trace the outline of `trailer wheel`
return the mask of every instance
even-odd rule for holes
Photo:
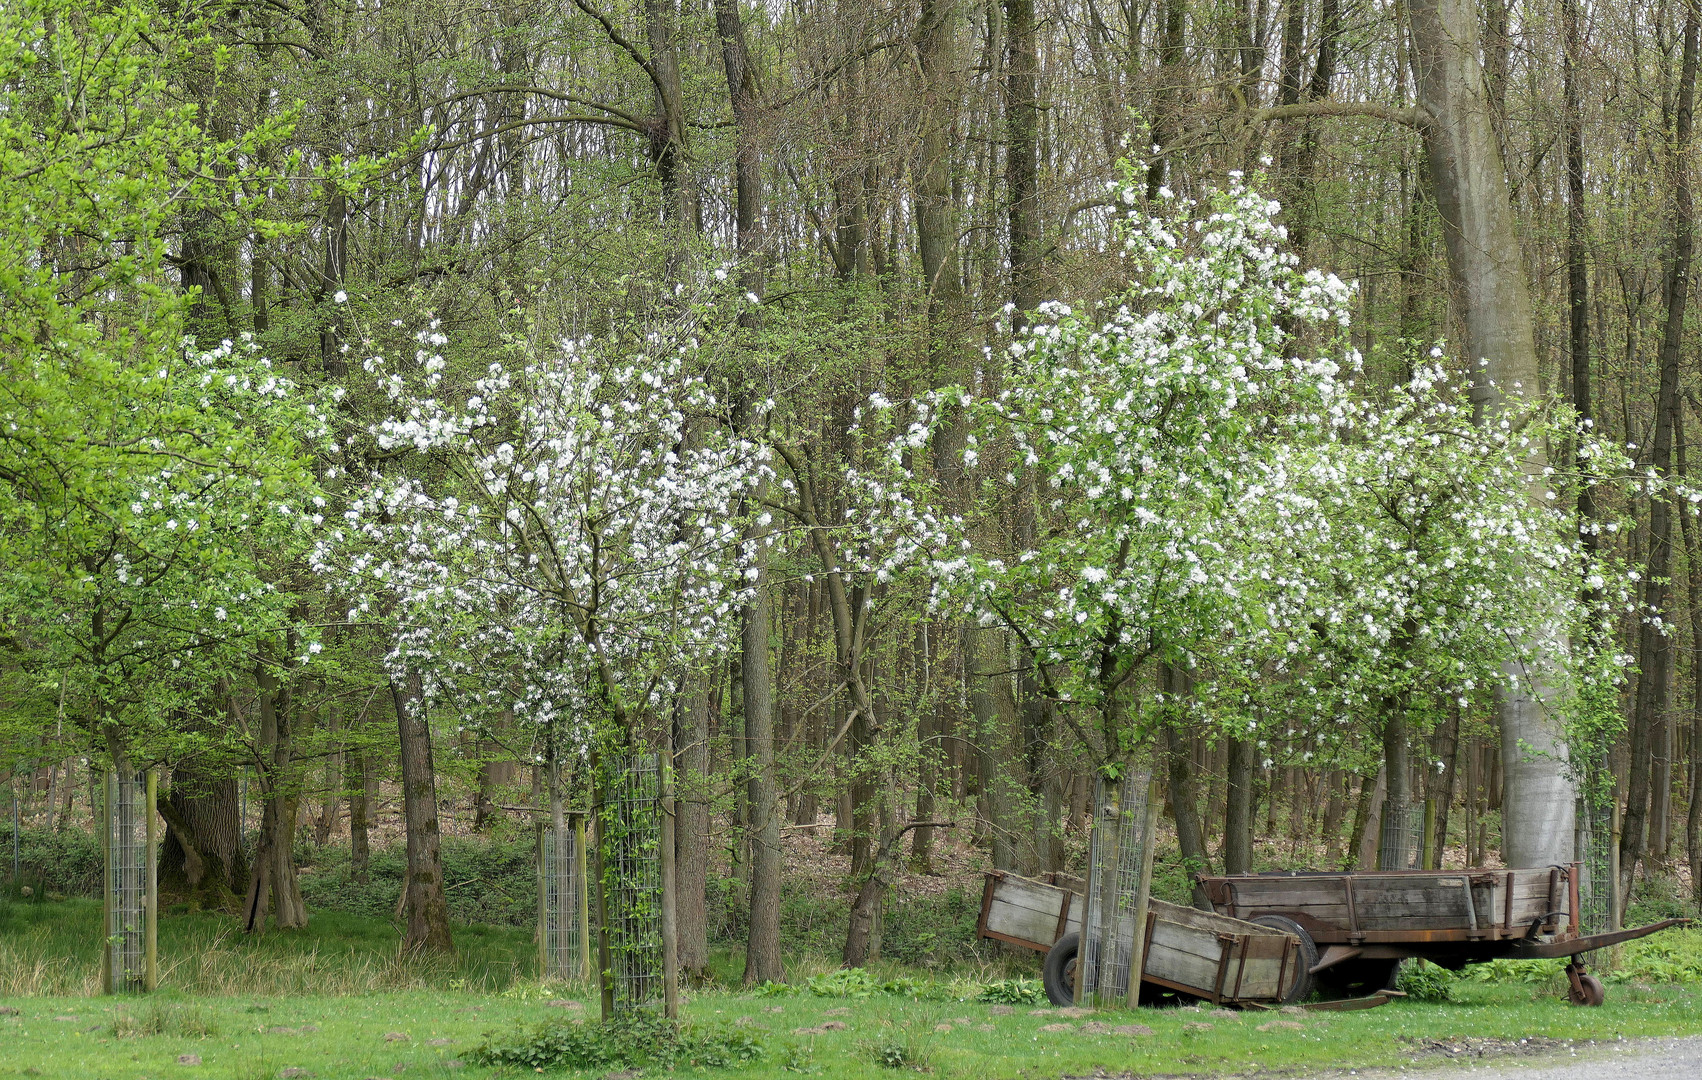
[[[1314,977],[1309,970],[1318,962],[1319,954],[1315,943],[1306,930],[1291,918],[1279,915],[1261,915],[1248,921],[1293,935],[1299,939],[1298,962],[1296,976],[1282,1000],[1281,1004],[1290,1005],[1305,1000],[1314,991]]]
[[[1594,1007],[1602,1005],[1605,1000],[1605,987],[1598,977],[1591,974],[1580,974],[1578,978],[1578,990],[1569,989],[1569,1000],[1576,1005]]]
[[[1043,983],[1048,999],[1056,1006],[1065,1007],[1074,1005],[1078,953],[1080,937],[1079,933],[1070,933],[1057,940],[1045,956],[1043,963]]]

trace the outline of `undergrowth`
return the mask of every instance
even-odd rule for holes
[[[297,994],[354,995],[385,991],[439,988],[500,990],[531,972],[536,949],[525,931],[491,927],[454,927],[457,952],[451,956],[402,954],[398,929],[389,922],[333,912],[314,913],[307,928],[243,935],[236,921],[220,914],[183,912],[160,917],[160,984],[191,994]],[[91,996],[99,992],[100,904],[88,899],[22,902],[0,898],[0,997],[47,995]]]
[[[676,1022],[648,1010],[635,1010],[618,1014],[607,1021],[552,1021],[500,1035],[490,1034],[472,1053],[479,1064],[526,1070],[657,1068],[669,1071],[679,1066],[706,1068],[736,1068],[764,1060],[772,1050],[769,1032],[735,1024],[702,1025]]]

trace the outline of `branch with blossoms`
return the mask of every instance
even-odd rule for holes
[[[671,699],[684,675],[730,648],[729,621],[744,597],[741,504],[768,472],[765,447],[731,433],[724,404],[695,371],[695,344],[656,335],[636,354],[595,339],[568,341],[542,355],[526,348],[486,369],[451,398],[434,330],[426,330],[413,372],[396,372],[379,356],[365,362],[393,399],[392,414],[371,430],[380,450],[406,448],[435,467],[409,475],[368,477],[322,554],[322,566],[342,572],[353,590],[382,594],[405,630],[391,660],[425,667],[443,692],[480,671],[507,671],[505,707],[558,749],[583,753],[601,736],[626,745]],[[504,613],[500,626],[486,619],[492,610]]]

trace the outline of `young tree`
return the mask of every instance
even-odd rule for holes
[[[1261,462],[1284,439],[1310,438],[1342,368],[1356,357],[1295,359],[1284,325],[1346,326],[1349,288],[1331,275],[1299,269],[1272,217],[1278,208],[1236,178],[1203,215],[1164,188],[1146,205],[1132,171],[1113,191],[1129,208],[1118,233],[1131,287],[1088,313],[1047,302],[1014,342],[1008,387],[994,396],[958,396],[975,418],[965,460],[973,464],[985,445],[999,446],[1015,466],[994,485],[1033,485],[1038,520],[1032,543],[1004,553],[967,548],[939,567],[966,612],[1010,628],[1034,654],[1046,692],[1064,706],[1060,715],[1103,767],[1114,772],[1134,760],[1148,733],[1135,695],[1149,660],[1187,667],[1191,655],[1253,616],[1244,599],[1240,516]]]
[[[445,383],[445,360],[434,350],[448,340],[434,326],[420,332],[414,365],[400,372],[375,355],[365,362],[393,398],[393,414],[373,428],[380,449],[413,452],[417,466],[409,475],[373,477],[348,506],[346,527],[328,541],[320,564],[344,572],[358,588],[387,596],[397,637],[388,662],[412,681],[397,706],[415,711],[427,700],[453,700],[468,714],[500,707],[534,729],[549,761],[585,760],[602,786],[601,755],[634,750],[661,731],[688,676],[731,647],[728,618],[744,600],[747,554],[738,508],[768,471],[761,446],[732,434],[727,407],[692,369],[701,361],[691,325],[650,333],[639,351],[614,342],[570,341],[541,357],[522,345],[459,391]],[[552,818],[563,828],[562,792],[552,780]]]

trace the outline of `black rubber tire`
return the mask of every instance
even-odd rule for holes
[[[1309,971],[1318,961],[1319,954],[1316,944],[1305,929],[1292,919],[1279,915],[1262,915],[1248,920],[1256,924],[1288,933],[1300,939],[1297,976],[1280,1003],[1286,1005],[1296,1004],[1311,996],[1315,987],[1315,978]]]
[[[1327,993],[1344,997],[1365,997],[1386,989],[1393,989],[1398,976],[1401,960],[1349,960],[1318,973],[1314,978],[1319,988]]]
[[[1048,999],[1056,1006],[1065,1007],[1074,1005],[1075,981],[1075,966],[1079,949],[1080,933],[1069,933],[1058,939],[1046,954],[1043,963],[1043,983]]]

